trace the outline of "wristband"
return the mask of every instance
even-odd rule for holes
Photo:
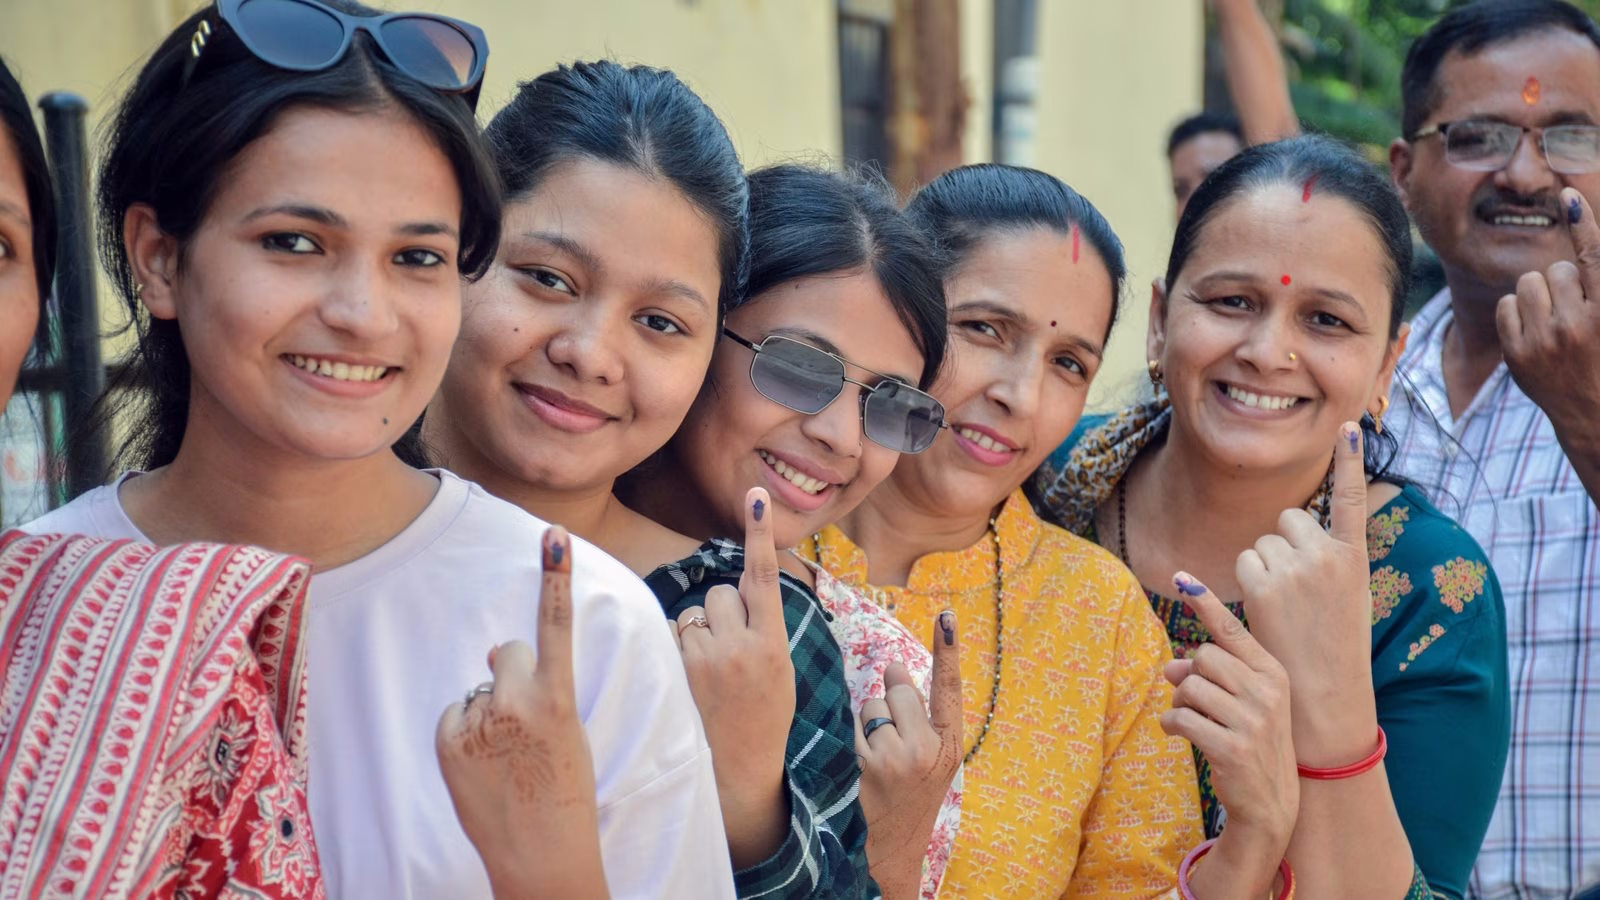
[[[1213,848],[1217,839],[1214,838],[1203,842],[1188,853],[1180,865],[1178,872],[1178,890],[1182,900],[1197,900],[1190,888],[1188,881],[1190,873],[1195,869],[1202,858]],[[1285,859],[1280,861],[1278,873],[1282,881],[1282,888],[1277,894],[1275,900],[1292,900],[1294,893],[1294,876],[1290,863]]]
[[[1380,725],[1377,730],[1377,741],[1376,748],[1368,757],[1348,765],[1332,768],[1315,768],[1297,764],[1299,777],[1316,780],[1341,780],[1365,773],[1376,767],[1385,757],[1387,749],[1386,734]]]

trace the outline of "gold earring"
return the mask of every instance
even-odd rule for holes
[[[1163,386],[1164,378],[1160,368],[1160,363],[1158,359],[1153,358],[1148,361],[1148,371],[1150,380],[1153,386],[1159,389]]]
[[[1384,395],[1379,397],[1379,411],[1374,415],[1375,431],[1379,435],[1383,434],[1383,419],[1390,404],[1389,396]]]

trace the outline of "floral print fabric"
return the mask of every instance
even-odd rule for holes
[[[811,568],[816,578],[815,591],[831,617],[828,625],[843,654],[852,711],[859,719],[865,701],[885,697],[884,674],[891,662],[904,665],[925,699],[931,696],[933,654],[886,609],[803,557],[798,557]],[[924,862],[920,896],[924,900],[937,898],[959,827],[963,773],[958,769],[939,811]]]
[[[324,894],[306,802],[304,629],[310,569],[305,562],[252,548],[189,543],[161,549],[134,542],[11,533],[0,536],[0,840],[0,896],[76,896],[322,898]]]
[[[931,640],[933,618],[945,608],[956,610],[961,633],[966,749],[976,741],[989,710],[997,662],[1001,680],[991,730],[977,754],[965,765],[960,827],[942,887],[942,898],[1171,897],[1180,859],[1202,840],[1192,762],[1186,743],[1161,733],[1158,715],[1170,707],[1172,690],[1160,673],[1171,652],[1130,572],[1105,550],[1040,521],[1019,489],[1006,501],[996,518],[1003,583],[1003,656],[996,658],[997,590],[996,544],[990,534],[964,550],[930,554],[916,561],[905,587],[869,585],[866,554],[835,526],[820,533],[820,562],[833,576],[864,593],[925,641]]]

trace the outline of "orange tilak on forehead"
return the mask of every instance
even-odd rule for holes
[[[1541,90],[1541,85],[1537,77],[1531,75],[1525,83],[1521,93],[1521,97],[1526,105],[1533,106],[1537,104],[1540,98]]]

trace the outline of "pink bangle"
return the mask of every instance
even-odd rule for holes
[[[1215,837],[1198,845],[1189,852],[1181,863],[1178,872],[1178,890],[1183,900],[1197,900],[1189,885],[1189,875],[1201,859],[1212,849],[1216,842]],[[1280,861],[1279,874],[1283,884],[1281,891],[1276,895],[1276,900],[1292,900],[1294,893],[1294,875],[1289,862],[1285,859]]]
[[[1380,725],[1377,732],[1377,744],[1375,750],[1368,757],[1348,765],[1332,768],[1314,768],[1302,765],[1297,765],[1299,777],[1316,780],[1337,780],[1349,778],[1368,772],[1377,766],[1386,756],[1387,745],[1386,734]]]

